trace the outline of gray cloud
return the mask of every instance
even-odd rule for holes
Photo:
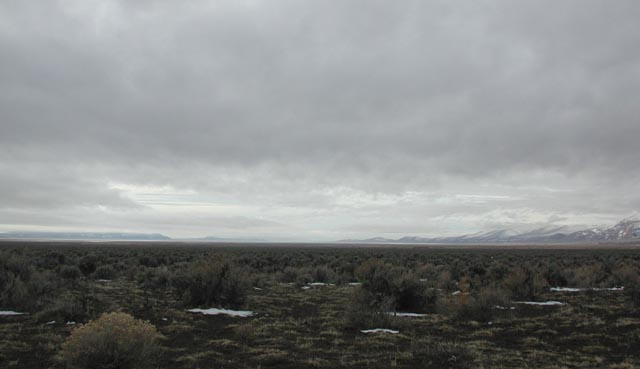
[[[82,227],[90,228],[132,217],[133,227],[160,229],[164,224],[175,232],[203,235],[218,223],[220,233],[246,231],[313,239],[341,237],[341,231],[367,235],[394,231],[419,234],[472,231],[504,224],[571,222],[605,222],[639,211],[640,197],[637,193],[640,129],[637,96],[640,89],[640,6],[634,1],[541,1],[407,2],[363,1],[301,2],[175,1],[9,1],[0,4],[0,184],[4,229],[12,229],[9,212],[24,212],[22,226],[45,226],[47,216],[61,227],[82,215]],[[146,203],[115,184],[191,191],[189,203],[177,210]],[[193,203],[207,203],[206,224],[190,225],[189,210]],[[270,223],[272,228],[256,231],[242,218]],[[39,212],[29,223],[29,208]],[[94,216],[77,209],[93,208]]]

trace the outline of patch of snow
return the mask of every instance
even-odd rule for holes
[[[387,312],[388,315],[393,315],[399,317],[423,317],[428,315],[426,314],[416,313],[404,312]]]
[[[376,333],[384,333],[397,334],[400,332],[396,330],[387,329],[375,328],[377,329],[361,330],[361,333],[369,334]]]
[[[163,317],[162,319],[163,321],[167,321],[169,320],[165,317]]]
[[[67,320],[66,325],[74,325],[77,323],[74,321],[68,321]]]
[[[592,291],[624,291],[624,287],[601,288],[583,288],[561,287],[551,287],[549,290],[552,292],[571,292]]]
[[[200,313],[206,315],[227,315],[237,317],[249,317],[255,315],[255,313],[251,311],[246,311],[232,310],[215,308],[203,309],[196,308],[194,309],[190,309],[186,311],[194,313]]]
[[[624,287],[614,287],[612,288],[592,288],[593,291],[624,291]]]
[[[458,291],[454,291],[451,295],[458,295],[462,293],[460,290],[456,290]]]
[[[349,283],[348,284],[348,285],[353,286],[359,286],[363,284],[360,282],[351,282]]]
[[[556,301],[547,301],[541,302],[523,301],[518,301],[520,302],[515,302],[513,303],[520,304],[530,305],[545,306],[554,306],[565,305],[567,304],[562,302]]]
[[[514,306],[510,307],[497,305],[493,307],[494,309],[507,310],[514,310],[515,308]]]
[[[109,279],[98,279],[97,282],[107,283],[112,281]]]
[[[305,290],[311,289],[311,287],[309,286],[303,286],[302,289]]]
[[[260,291],[263,289],[258,287],[253,287],[254,290]]]
[[[578,292],[584,290],[584,289],[579,288],[561,287],[551,287],[550,290],[552,292]]]
[[[54,320],[52,321],[50,321],[44,324],[48,325],[51,325],[56,323],[56,321]]]
[[[317,282],[313,282],[306,285],[314,287],[321,286],[333,286],[333,284],[329,283]]]
[[[0,316],[14,316],[21,315],[25,315],[28,313],[24,313],[12,311],[0,311]]]

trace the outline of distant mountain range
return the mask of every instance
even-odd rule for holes
[[[466,244],[509,243],[561,243],[584,242],[620,242],[636,240],[640,240],[640,220],[626,219],[609,228],[592,228],[576,231],[572,231],[566,226],[541,228],[524,232],[519,232],[507,229],[497,230],[459,236],[426,238],[422,237],[405,237],[394,239],[379,237],[358,240],[351,239],[336,241],[342,243],[421,243],[444,244]]]
[[[153,233],[154,234],[131,233],[111,233],[89,232],[8,232],[6,233],[0,233],[0,239],[38,239],[61,240],[118,240],[151,241],[170,240],[172,239],[161,234]]]
[[[606,228],[590,228],[576,231],[565,226],[541,228],[524,232],[504,229],[450,237],[433,237],[429,238],[408,236],[396,239],[378,237],[367,239],[350,239],[335,241],[339,243],[379,243],[454,244],[484,244],[507,243],[561,243],[584,242],[611,242],[640,241],[640,220],[634,219],[625,219],[612,227]],[[173,238],[157,233],[147,234],[143,233],[89,232],[9,232],[0,234],[0,239],[66,240],[124,241],[169,241],[202,242],[268,242],[267,240],[251,238],[222,238],[218,237],[186,238]]]
[[[157,233],[148,234],[140,233],[123,233],[109,232],[105,233],[97,232],[32,232],[26,231],[24,232],[14,232],[0,233],[0,239],[21,239],[44,240],[70,240],[109,241],[176,241],[199,242],[266,242],[265,240],[252,238],[222,238],[213,236],[198,238],[173,238]]]

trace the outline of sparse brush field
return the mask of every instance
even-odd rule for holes
[[[279,245],[234,245],[159,243],[114,243],[0,242],[0,368],[421,368],[640,368],[640,246],[571,249],[491,247],[464,248]],[[207,315],[186,310],[218,308],[233,315]],[[384,331],[362,333],[376,328]]]

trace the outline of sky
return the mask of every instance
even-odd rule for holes
[[[0,231],[73,231],[162,233],[172,237],[219,237],[322,241],[350,238],[457,235],[504,228],[521,229],[563,225],[576,226],[611,225],[640,211],[640,2],[634,0],[436,1],[320,0],[301,1],[43,0],[3,0],[0,4]]]

